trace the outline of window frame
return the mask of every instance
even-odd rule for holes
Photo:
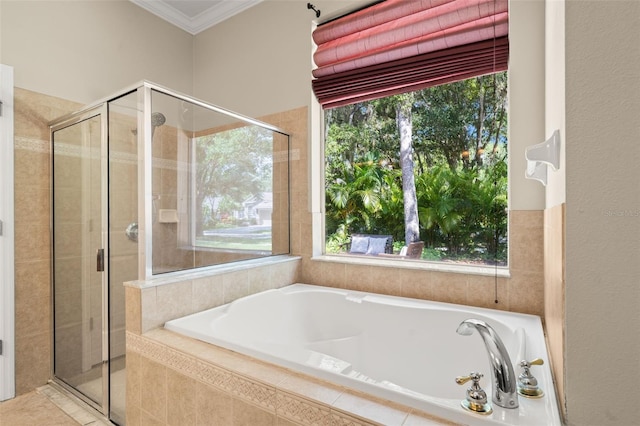
[[[404,269],[432,271],[507,278],[511,277],[510,264],[510,207],[507,208],[507,266],[491,265],[479,265],[463,263],[448,263],[441,261],[415,260],[409,261],[400,258],[326,253],[326,225],[325,221],[326,207],[325,203],[326,185],[325,164],[326,156],[324,135],[326,134],[324,109],[312,92],[310,123],[310,143],[309,168],[311,177],[309,180],[310,208],[312,215],[312,260],[316,261],[367,266],[378,266]],[[507,175],[507,181],[508,207],[510,204],[511,171]],[[507,143],[507,161],[508,171],[511,167],[511,144]],[[511,107],[508,102],[507,129],[510,129],[511,119]],[[508,89],[511,77],[508,69],[507,73]]]

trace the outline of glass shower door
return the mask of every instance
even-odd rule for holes
[[[52,129],[53,169],[53,254],[54,308],[54,376],[60,381],[104,414],[108,415],[109,400],[108,391],[108,333],[103,332],[108,323],[106,300],[108,296],[106,267],[107,251],[106,185],[106,144],[101,143],[106,132],[102,117],[101,108],[89,112],[71,124],[64,123]]]

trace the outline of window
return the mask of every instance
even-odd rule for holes
[[[273,206],[273,145],[271,131],[255,126],[241,127],[200,136],[193,139],[194,165],[192,188],[195,205],[193,211],[195,224],[193,238],[193,244],[198,247],[226,250],[238,250],[254,252],[258,254],[271,254],[272,248],[271,233]]]
[[[325,110],[325,206],[326,254],[353,254],[354,235],[392,235],[395,254],[414,242],[424,243],[423,250],[415,258],[431,261],[507,265],[507,72],[499,72],[402,94],[356,103]],[[357,237],[358,246],[363,242]]]
[[[319,103],[325,110],[325,236],[327,253],[359,253],[377,236],[386,240],[384,253],[367,248],[364,255],[391,255],[389,245],[404,258],[471,263],[507,264],[507,133],[506,74],[509,58],[509,0],[449,0],[430,2],[415,0],[386,0],[319,25],[312,35],[316,46],[312,86]]]
[[[289,253],[289,136],[270,126],[208,105],[201,104],[152,90],[151,163],[151,200],[152,252],[153,274],[157,274],[278,255]]]

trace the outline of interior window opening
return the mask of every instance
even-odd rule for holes
[[[325,254],[356,256],[377,256],[414,261],[434,261],[466,264],[508,266],[508,227],[507,198],[508,138],[507,72],[503,71],[373,100],[358,102],[325,110]]]
[[[193,246],[221,250],[240,250],[257,254],[270,255],[272,250],[273,180],[273,144],[271,132],[254,126],[245,126],[197,137],[193,141],[195,171],[192,186],[195,197]]]

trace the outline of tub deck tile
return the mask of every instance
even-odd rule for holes
[[[409,414],[407,408],[388,401],[381,401],[367,396],[366,398],[358,394],[349,392],[344,392],[333,404],[333,408],[346,412],[359,417],[366,421],[370,421],[374,424],[389,425],[402,425]]]
[[[280,418],[283,424],[292,423],[302,425],[335,426],[366,426],[375,425],[420,426],[450,423],[424,413],[418,412],[402,405],[363,394],[357,391],[254,359],[250,357],[174,333],[164,329],[154,329],[142,335],[127,332],[127,347],[130,352],[138,354],[206,385],[217,389],[238,400],[259,408],[275,422]]]
[[[321,424],[321,426],[383,426],[376,423],[370,423],[350,416],[342,412],[332,411],[330,415],[326,418],[326,423]]]
[[[327,421],[327,417],[331,414],[331,410],[325,406],[320,405],[288,393],[287,392],[277,391],[277,406],[276,413],[278,417],[286,419],[302,425],[319,425],[323,424]]]
[[[327,405],[331,405],[339,398],[343,391],[342,389],[337,386],[332,386],[324,382],[317,380],[317,381],[310,378],[296,373],[292,373],[278,385],[279,390],[287,391],[309,399],[313,401],[317,401]]]
[[[405,421],[402,426],[436,426],[449,425],[451,426],[458,425],[458,423],[448,421],[416,411],[412,411],[409,415]]]

